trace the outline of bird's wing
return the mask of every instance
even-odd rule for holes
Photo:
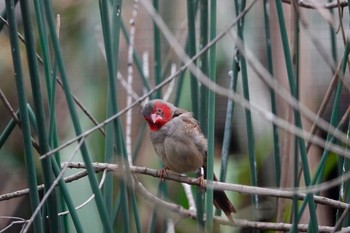
[[[173,117],[177,117],[185,113],[187,113],[187,111],[183,109],[179,108],[176,108],[174,112],[174,113]]]
[[[202,134],[202,132],[198,121],[194,118],[193,117],[191,112],[186,112],[181,115],[182,116],[182,120],[191,128],[189,129],[196,131],[197,134],[197,132],[201,134]]]

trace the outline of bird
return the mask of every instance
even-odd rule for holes
[[[142,115],[148,124],[150,131],[150,138],[156,153],[164,165],[164,167],[158,171],[161,178],[168,169],[180,174],[198,171],[203,167],[204,173],[204,178],[206,178],[207,140],[202,132],[198,121],[194,118],[192,113],[177,107],[170,103],[160,99],[153,99],[146,103],[142,110]],[[230,201],[224,191],[218,190],[214,190],[213,193],[214,205],[217,209],[221,209],[229,219],[229,220],[233,222],[232,213],[236,213],[236,209]],[[216,175],[214,174],[213,180],[218,181]]]

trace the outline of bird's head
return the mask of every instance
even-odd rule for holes
[[[165,101],[159,99],[155,99],[150,101],[146,104],[142,110],[142,113],[149,126],[152,131],[156,131],[158,130],[164,125],[172,119],[175,111],[176,110],[175,106]]]

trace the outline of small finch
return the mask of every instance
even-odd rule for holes
[[[148,102],[141,111],[150,128],[150,137],[155,151],[165,166],[160,172],[161,176],[168,169],[178,173],[185,173],[197,171],[203,167],[204,169],[204,176],[206,177],[207,140],[204,136],[197,121],[193,118],[192,113],[176,107],[172,104],[159,99],[155,99]],[[232,221],[232,213],[236,211],[234,207],[226,195],[224,191],[214,190],[214,204],[216,208],[223,210],[227,217]],[[214,181],[218,180],[214,173]]]

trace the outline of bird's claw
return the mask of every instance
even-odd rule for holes
[[[158,170],[158,175],[160,178],[161,182],[165,181],[164,175],[167,175],[167,171],[168,169],[169,168],[165,167]]]
[[[204,173],[204,169],[202,166],[198,171],[198,177],[197,181],[198,179],[198,183],[199,185],[201,190],[205,190],[205,186]]]
[[[205,183],[204,176],[202,175],[200,176],[199,176],[197,180],[198,180],[198,183],[201,189],[201,190],[205,190]]]

